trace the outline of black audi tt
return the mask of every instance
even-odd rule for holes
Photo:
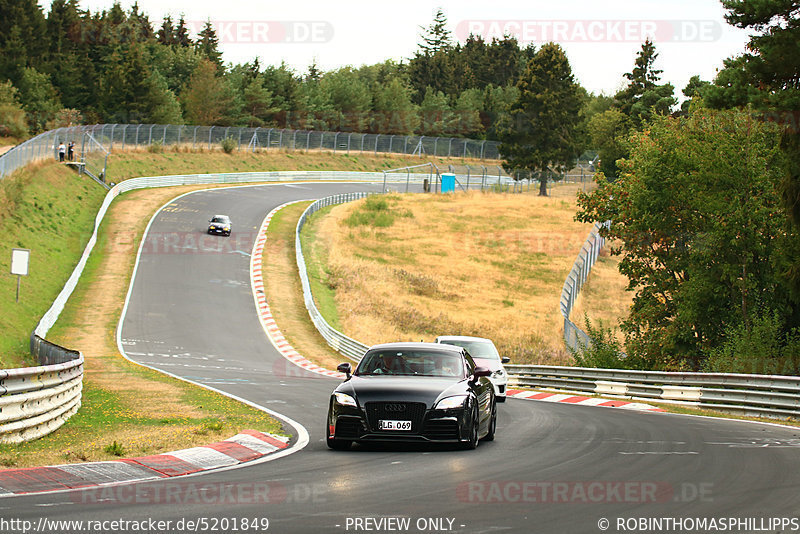
[[[326,431],[327,443],[330,448],[339,450],[349,448],[352,442],[383,441],[415,441],[460,444],[463,448],[472,449],[477,447],[479,439],[489,441],[494,439],[497,413],[494,389],[488,378],[491,370],[476,365],[469,354],[461,347],[434,343],[391,343],[373,346],[366,353],[353,372],[350,363],[340,364],[337,369],[348,377],[334,391],[330,399]]]

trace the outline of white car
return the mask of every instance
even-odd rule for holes
[[[475,361],[477,365],[488,367],[492,372],[489,378],[494,387],[497,402],[505,402],[508,377],[502,364],[510,362],[510,358],[506,357],[501,358],[497,349],[491,339],[467,336],[438,336],[434,342],[459,346],[465,348]]]

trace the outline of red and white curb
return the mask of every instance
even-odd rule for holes
[[[264,285],[262,273],[262,262],[263,250],[267,239],[266,232],[274,214],[285,207],[300,201],[294,201],[279,206],[272,210],[264,220],[258,233],[251,255],[251,282],[255,303],[262,326],[268,338],[280,354],[288,360],[306,371],[328,377],[343,379],[344,374],[326,369],[310,361],[297,352],[285,338],[278,327],[272,314],[264,292]]]
[[[666,412],[666,410],[647,404],[634,402],[615,400],[610,400],[601,398],[552,393],[515,389],[507,389],[507,397],[529,400],[563,403],[577,405],[619,408],[636,411]]]
[[[206,445],[162,454],[111,461],[6,470],[0,471],[0,497],[32,493],[50,492],[168,478],[237,465],[259,459],[287,448],[289,438],[251,430],[246,430],[226,440]]]

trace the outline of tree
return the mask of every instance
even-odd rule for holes
[[[423,135],[432,136],[442,136],[450,133],[451,129],[452,116],[447,97],[441,91],[437,91],[428,86],[423,100],[419,107],[420,118],[419,133]]]
[[[690,106],[693,101],[698,101],[703,99],[703,95],[711,84],[707,81],[701,80],[698,75],[692,76],[687,84],[682,91],[683,95],[687,98],[681,105],[681,111],[683,114],[687,114]]]
[[[800,6],[796,0],[761,0],[756,2],[740,0],[722,0],[722,5],[727,11],[725,18],[730,24],[753,31],[747,46],[748,52],[726,64],[724,69],[719,73],[713,98],[714,102],[738,100],[739,104],[752,103],[757,109],[788,110],[800,110],[800,55],[796,46],[800,39]],[[738,83],[730,84],[729,69],[740,72],[739,81],[753,87],[757,91],[746,91],[746,102],[738,98],[732,99],[725,93],[742,91]]]
[[[419,47],[423,55],[430,55],[435,54],[440,51],[444,51],[448,49],[452,46],[452,41],[450,36],[450,32],[447,28],[447,18],[439,7],[432,23],[427,28],[419,27],[424,32],[420,35],[421,41]]]
[[[578,150],[576,132],[580,119],[581,100],[578,85],[575,81],[566,54],[558,44],[546,43],[529,62],[523,75],[517,84],[519,95],[517,102],[512,106],[508,122],[502,127],[500,151],[505,158],[504,167],[509,171],[521,169],[540,173],[540,195],[547,196],[548,171],[562,172],[572,164]]]
[[[336,122],[333,126],[336,131],[364,132],[369,124],[368,114],[372,104],[372,97],[368,86],[350,66],[326,73],[321,79],[321,83],[329,95],[333,107],[337,114]]]
[[[157,31],[156,38],[159,43],[165,45],[171,45],[176,43],[175,36],[175,30],[171,16],[167,15],[163,19],[161,28]]]
[[[600,161],[600,171],[607,177],[613,179],[617,177],[619,173],[617,161],[628,154],[627,139],[632,127],[630,119],[617,109],[609,109],[592,117],[588,124],[588,130],[592,147],[599,151]]]
[[[227,125],[230,121],[230,114],[232,102],[231,94],[223,80],[217,76],[217,65],[206,59],[202,59],[181,96],[182,102],[185,108],[186,123],[198,125]]]
[[[19,102],[17,89],[12,85],[10,81],[0,82],[0,136],[10,135],[14,137],[26,137],[28,132],[26,116],[25,112]]]
[[[183,119],[180,104],[174,92],[169,89],[166,79],[157,71],[154,71],[151,75],[149,80],[150,88],[146,104],[147,122],[157,124],[183,124]]]
[[[221,75],[224,71],[224,66],[222,60],[222,54],[219,50],[219,42],[216,33],[210,20],[207,20],[203,28],[197,37],[195,44],[195,49],[200,55],[214,64],[217,68],[217,72]]]
[[[177,26],[175,27],[173,40],[178,46],[183,47],[190,47],[192,44],[183,14],[181,14]]]
[[[251,127],[259,127],[265,125],[273,113],[278,110],[272,107],[273,100],[272,93],[264,87],[264,81],[262,77],[258,76],[245,87],[243,95],[244,100],[243,111],[246,124]]]
[[[407,135],[411,134],[419,127],[419,117],[416,105],[412,102],[410,89],[403,83],[399,77],[394,77],[385,84],[377,88],[375,92],[374,107],[375,112],[372,126],[372,130],[379,133]]]
[[[480,89],[474,88],[463,91],[459,96],[454,107],[454,112],[453,130],[455,135],[469,137],[480,137],[483,133],[483,128],[480,113],[483,109],[483,94]]]
[[[776,215],[780,204],[779,185],[785,165],[779,150],[779,132],[773,125],[754,123],[746,112],[714,112],[701,108],[682,118],[656,117],[646,131],[632,134],[631,150],[618,179],[612,183],[599,174],[597,190],[590,194],[579,194],[577,219],[584,222],[611,221],[610,227],[600,234],[619,243],[611,252],[621,255],[620,272],[629,278],[629,289],[636,291],[628,320],[623,322],[627,352],[647,361],[652,368],[699,370],[709,351],[724,341],[726,329],[736,325],[747,325],[765,308],[785,315],[790,308],[787,296],[780,283],[779,261],[787,241],[785,218]]]
[[[762,0],[751,2],[739,0],[722,0],[723,7],[727,9],[726,20],[731,24],[752,31],[746,54],[724,61],[725,68],[718,73],[713,86],[708,88],[705,100],[710,107],[723,108],[749,105],[763,114],[765,119],[780,123],[783,128],[782,147],[787,156],[789,163],[782,186],[785,209],[793,221],[795,230],[800,229],[800,118],[797,112],[800,107],[800,56],[797,44],[800,40],[800,6],[796,0]],[[800,242],[794,244],[796,254],[786,267],[795,301],[800,309]],[[795,325],[800,325],[800,311],[795,316]]]
[[[619,91],[615,97],[617,107],[626,115],[630,116],[632,107],[646,91],[654,89],[660,79],[661,70],[655,69],[654,64],[658,56],[655,50],[655,46],[648,37],[642,45],[641,49],[637,54],[634,67],[632,71],[624,74],[624,77],[629,80],[628,84],[623,90]]]
[[[42,130],[48,122],[62,106],[59,97],[48,76],[31,67],[24,68],[18,87],[20,100],[28,116],[29,123],[33,131],[37,132]]]

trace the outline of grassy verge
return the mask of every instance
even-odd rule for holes
[[[335,300],[335,294],[336,286],[334,285],[335,275],[330,271],[328,259],[328,247],[324,240],[319,238],[319,224],[333,207],[325,207],[308,218],[301,234],[301,244],[305,256],[307,273],[312,294],[318,309],[332,327],[341,331],[342,326],[339,320],[339,315]]]
[[[0,180],[0,248],[0,327],[0,369],[36,365],[29,353],[28,336],[63,287],[91,235],[95,214],[105,195],[105,191],[90,180],[54,163],[33,166]],[[21,278],[19,303],[15,302],[16,297],[17,277],[10,274],[11,248],[31,249],[29,275]]]

